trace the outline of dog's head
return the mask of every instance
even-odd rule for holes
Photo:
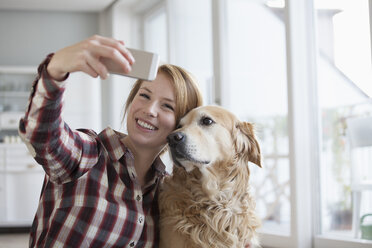
[[[173,159],[176,165],[182,166],[188,173],[196,168],[202,170],[210,166],[220,162],[231,162],[242,159],[244,163],[252,162],[261,167],[261,157],[260,148],[254,134],[253,125],[250,123],[240,121],[230,112],[220,107],[214,106],[204,106],[192,110],[186,116],[181,119],[178,129],[171,133],[168,137],[168,142]]]

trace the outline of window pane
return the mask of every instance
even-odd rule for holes
[[[229,107],[242,120],[255,123],[261,143],[263,155],[265,159],[264,170],[252,165],[251,181],[256,195],[257,209],[263,221],[263,231],[280,234],[289,235],[290,231],[290,207],[288,130],[287,105],[286,47],[285,40],[284,6],[277,6],[274,1],[263,1],[229,0],[227,4],[227,21],[229,65],[229,95],[221,95],[227,99]]]
[[[321,135],[320,173],[321,177],[321,229],[323,234],[341,237],[361,237],[360,220],[361,216],[372,212],[372,203],[371,199],[372,189],[372,130],[367,127],[372,127],[372,118],[364,118],[372,115],[372,78],[370,29],[368,0],[355,1],[351,0],[316,0],[315,5],[317,13],[318,45],[318,91],[322,130]],[[371,137],[362,147],[353,144],[351,136],[354,132],[363,133],[357,139]],[[354,129],[354,121],[361,119],[361,124]],[[359,191],[359,189],[370,189]],[[363,131],[363,126],[367,128]]]
[[[213,59],[212,52],[213,48],[212,39],[212,10],[211,0],[186,0],[173,0],[168,2],[168,8],[171,28],[170,33],[171,45],[173,54],[170,54],[172,59],[172,63],[179,65],[191,72],[198,80],[201,89],[203,94],[204,103],[209,104],[213,103],[212,85],[213,81]]]
[[[167,19],[165,8],[160,8],[146,15],[144,19],[144,49],[159,54],[161,62],[169,62],[168,53],[168,45],[167,32],[168,34],[167,25]]]

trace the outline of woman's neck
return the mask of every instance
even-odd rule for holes
[[[128,136],[124,138],[123,142],[132,153],[134,158],[134,166],[136,170],[137,178],[142,188],[147,183],[146,181],[147,175],[151,166],[156,158],[159,154],[161,150],[162,149],[147,149],[144,147],[139,148],[139,147],[132,143],[128,137]]]

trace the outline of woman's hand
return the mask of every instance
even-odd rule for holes
[[[131,70],[131,66],[134,62],[134,58],[125,46],[123,41],[120,41],[110,38],[95,35],[87,39],[71,46],[62,49],[56,52],[49,63],[47,70],[50,76],[57,81],[63,80],[67,73],[79,71],[85,72],[93,77],[99,76],[106,80],[108,73],[107,69],[99,59],[103,57],[111,59],[117,63],[123,68],[125,72],[129,72]]]

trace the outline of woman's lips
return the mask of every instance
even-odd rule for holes
[[[158,129],[158,128],[151,124],[142,120],[138,119],[136,119],[136,121],[137,125],[138,125],[143,128],[149,130],[153,131]]]

